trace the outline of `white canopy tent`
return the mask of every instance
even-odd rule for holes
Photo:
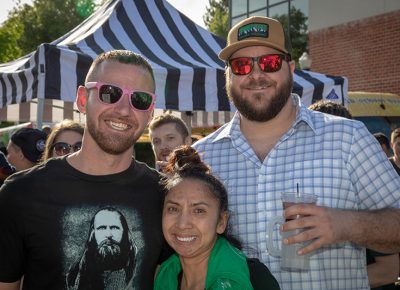
[[[114,49],[127,49],[144,55],[150,62],[154,69],[156,82],[156,109],[195,112],[195,123],[201,126],[214,124],[202,124],[201,120],[215,120],[214,116],[231,116],[227,114],[215,112],[229,112],[234,110],[225,93],[224,63],[218,59],[218,53],[225,45],[225,41],[197,25],[164,0],[110,0],[80,25],[62,37],[49,44],[41,44],[36,51],[15,61],[0,65],[0,96],[1,120],[11,120],[39,122],[53,122],[67,117],[79,120],[83,118],[72,108],[77,86],[84,84],[84,78],[93,59],[102,52]],[[296,70],[294,78],[294,91],[300,95],[306,105],[320,99],[330,98],[345,104],[347,96],[347,79],[308,71]],[[213,118],[205,117],[203,112],[213,112]],[[36,100],[42,107],[31,101]],[[18,104],[13,109],[12,104]]]

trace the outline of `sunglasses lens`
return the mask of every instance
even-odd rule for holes
[[[142,110],[148,110],[151,106],[153,101],[153,97],[149,93],[137,91],[137,92],[132,93],[131,98],[131,102],[133,106],[137,109]]]
[[[80,150],[82,145],[82,143],[80,142],[78,142],[72,146],[74,152],[76,152]]]
[[[102,102],[109,104],[113,104],[119,101],[119,100],[123,94],[123,90],[118,87],[111,85],[102,85],[99,90],[99,97]]]
[[[58,143],[54,145],[54,148],[55,152],[58,156],[62,156],[70,153],[70,148],[68,144],[64,143]]]
[[[241,58],[237,58],[230,60],[230,65],[233,73],[237,75],[246,75],[250,73],[252,69],[253,65],[253,61],[251,58],[243,57],[239,57]]]
[[[276,72],[280,70],[282,65],[282,59],[280,55],[276,54],[277,55],[265,55],[259,58],[259,61],[258,61],[260,69],[264,72]]]

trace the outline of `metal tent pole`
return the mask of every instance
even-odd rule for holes
[[[38,98],[37,101],[37,119],[36,117],[37,123],[37,127],[38,129],[42,129],[43,123],[44,105],[45,100],[41,98]]]

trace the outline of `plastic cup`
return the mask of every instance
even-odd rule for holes
[[[297,252],[299,249],[304,247],[308,243],[298,243],[289,245],[281,244],[281,250],[276,249],[272,241],[272,236],[273,230],[276,224],[281,224],[288,221],[299,218],[301,216],[290,216],[285,219],[282,217],[275,217],[270,220],[267,225],[267,246],[268,252],[273,256],[281,257],[281,269],[291,271],[305,271],[309,270],[310,266],[309,260],[310,256],[309,254],[303,255],[298,255]],[[285,209],[296,204],[315,204],[318,198],[316,195],[296,193],[282,193],[281,197],[284,209]],[[295,229],[297,230],[287,231],[282,233],[282,240],[288,237],[296,235],[302,232],[304,229]]]

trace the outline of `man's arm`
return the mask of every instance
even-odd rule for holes
[[[19,290],[20,288],[20,281],[16,281],[18,282],[8,283],[4,283],[0,282],[0,290]]]
[[[334,209],[313,205],[302,204],[291,206],[285,210],[285,217],[299,215],[303,217],[284,223],[281,228],[283,232],[296,229],[305,229],[302,233],[285,239],[284,243],[290,244],[311,241],[309,245],[299,250],[298,254],[306,254],[326,245],[343,242],[344,241],[350,241],[358,245],[383,253],[391,253],[400,252],[400,209],[385,209],[370,211],[355,211]]]
[[[394,284],[398,277],[399,271],[399,253],[385,256],[374,256],[375,262],[367,266],[368,277],[371,288],[374,288],[390,284]]]

